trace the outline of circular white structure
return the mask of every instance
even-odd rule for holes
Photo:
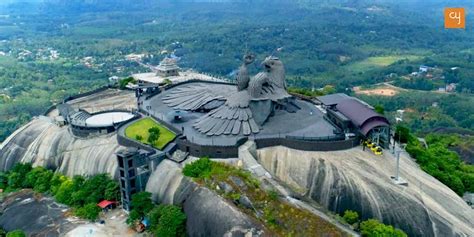
[[[105,112],[107,113],[102,113],[94,115],[88,118],[85,122],[87,127],[105,127],[114,126],[114,124],[121,123],[129,120],[133,118],[135,116],[131,113],[125,112]]]

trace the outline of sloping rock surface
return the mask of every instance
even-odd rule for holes
[[[98,137],[84,139],[75,137],[69,132],[67,126],[61,127],[57,126],[46,117],[41,117],[33,120],[15,133],[6,141],[0,147],[0,170],[3,171],[9,170],[16,162],[31,162],[35,166],[42,166],[50,168],[69,176],[78,175],[92,175],[102,173],[108,173],[114,178],[117,171],[117,163],[115,153],[121,148],[117,142],[116,135],[112,134]]]
[[[390,176],[394,175],[396,158],[387,152],[382,156],[376,156],[371,153],[360,148],[334,152],[309,152],[293,150],[283,147],[273,147],[258,150],[258,160],[270,173],[296,191],[320,203],[330,210],[340,213],[347,209],[355,210],[362,214],[363,219],[374,217],[403,230],[410,236],[474,236],[474,211],[454,192],[431,176],[423,172],[413,160],[406,156],[401,157],[401,176],[408,181],[408,186],[400,186],[391,182]]]
[[[9,232],[17,229],[21,229],[30,236],[58,236],[74,228],[78,224],[68,219],[65,213],[70,209],[63,205],[56,203],[51,197],[35,197],[34,192],[30,190],[24,190],[10,195],[3,200],[0,207],[2,214],[0,217],[0,226]]]
[[[181,174],[181,168],[175,163],[165,159],[157,168],[150,178],[146,190],[152,193],[152,198],[156,201],[161,203],[182,205],[187,216],[186,228],[189,236],[242,236],[252,233],[254,237],[263,228],[235,207],[227,202],[222,198],[208,189],[200,186],[195,183]]]

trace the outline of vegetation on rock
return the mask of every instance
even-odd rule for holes
[[[352,225],[359,221],[359,216],[357,212],[349,210],[346,210],[344,213],[343,218],[348,224]]]
[[[130,77],[123,79],[119,81],[119,88],[121,89],[125,89],[128,84],[130,83],[135,84],[136,82],[134,78],[133,77]]]
[[[428,147],[424,147],[412,133],[407,133],[406,129],[399,129],[400,131],[404,131],[402,137],[407,140],[406,150],[417,162],[423,170],[437,179],[446,185],[461,196],[466,192],[474,192],[474,165],[469,165],[463,162],[456,152],[449,150],[448,147],[454,145],[459,138],[454,135],[441,135],[431,134],[425,137]]]
[[[265,190],[261,183],[248,172],[238,168],[219,162],[212,161],[207,158],[202,158],[184,166],[183,174],[194,179],[198,184],[203,185],[212,190],[236,205],[243,212],[257,219],[272,234],[276,236],[307,235],[344,235],[335,226],[316,216],[308,211],[297,208],[279,197],[277,193],[272,189]]]
[[[26,237],[26,235],[23,231],[19,230],[13,230],[15,231],[8,232],[6,235],[6,237]]]
[[[19,189],[26,188],[30,188],[39,193],[49,194],[55,197],[56,201],[67,205],[73,207],[74,214],[82,218],[92,220],[96,220],[101,209],[97,207],[97,203],[105,199],[112,200],[120,200],[119,188],[118,184],[107,174],[101,174],[86,178],[79,176],[75,176],[71,179],[58,173],[55,173],[42,167],[38,167],[32,168],[31,164],[27,163],[18,163],[9,171],[5,173],[0,173],[0,188],[2,188],[7,192],[12,192]]]
[[[375,219],[368,219],[370,220],[362,221],[360,224],[360,231],[362,236],[365,237],[381,237],[385,236],[390,237],[407,237],[407,235],[402,231],[393,227],[394,226],[386,225],[384,224]]]

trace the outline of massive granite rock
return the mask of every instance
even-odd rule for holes
[[[0,205],[0,210],[2,214],[0,217],[0,226],[7,231],[11,231],[19,229],[23,231],[29,236],[57,236],[70,230],[77,226],[79,221],[77,221],[67,216],[68,207],[57,203],[50,197],[43,197],[34,194],[33,190],[23,190],[18,192],[10,194],[3,199]]]
[[[68,126],[58,127],[52,120],[59,115],[58,110],[54,109],[47,114],[47,117],[42,116],[34,119],[29,123],[17,130],[0,145],[0,171],[5,171],[9,169],[17,162],[31,162],[35,166],[44,166],[58,171],[68,176],[79,175],[92,175],[102,173],[109,173],[112,177],[116,177],[117,173],[117,162],[115,156],[115,152],[121,149],[117,142],[115,133],[98,137],[84,138],[78,138],[73,136],[68,130]],[[84,109],[90,113],[115,109],[126,110],[136,109],[136,103],[133,91],[126,91],[114,89],[107,89],[66,102],[76,109]]]
[[[112,134],[96,137],[84,139],[75,137],[68,131],[68,127],[59,127],[47,117],[40,117],[33,120],[10,136],[0,147],[0,170],[3,171],[9,170],[16,162],[29,162],[36,166],[44,166],[58,171],[68,176],[79,175],[92,175],[102,173],[109,173],[112,177],[116,177],[117,167],[115,152],[121,148],[117,142],[116,135]]]
[[[243,236],[250,233],[256,236],[263,228],[257,223],[241,212],[234,206],[213,192],[206,188],[200,186],[181,174],[181,169],[178,164],[168,160],[164,160],[157,168],[150,178],[146,190],[152,193],[153,200],[161,203],[182,205],[187,217],[186,227],[189,236]]]
[[[297,192],[320,203],[330,210],[340,213],[347,209],[356,210],[361,214],[363,219],[374,217],[403,230],[410,236],[474,236],[474,211],[454,192],[434,178],[423,172],[413,160],[406,156],[401,157],[401,176],[408,181],[408,186],[400,186],[391,182],[390,176],[394,175],[396,159],[390,154],[376,156],[368,151],[364,151],[360,148],[334,152],[309,152],[294,150],[283,147],[273,147],[258,150],[258,161],[273,175]]]

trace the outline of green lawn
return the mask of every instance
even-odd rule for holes
[[[412,55],[392,55],[390,56],[384,56],[370,57],[364,60],[360,61],[347,65],[347,68],[355,72],[363,72],[383,67],[388,66],[400,60],[406,59],[410,61],[412,61],[417,60],[421,58],[420,56]]]
[[[130,138],[136,140],[137,135],[138,135],[144,138],[140,142],[150,145],[148,141],[147,142],[149,134],[148,130],[153,127],[158,127],[160,131],[160,136],[158,140],[153,144],[151,144],[152,146],[161,150],[170,142],[177,136],[174,133],[151,118],[144,118],[128,126],[125,131],[125,135]]]

